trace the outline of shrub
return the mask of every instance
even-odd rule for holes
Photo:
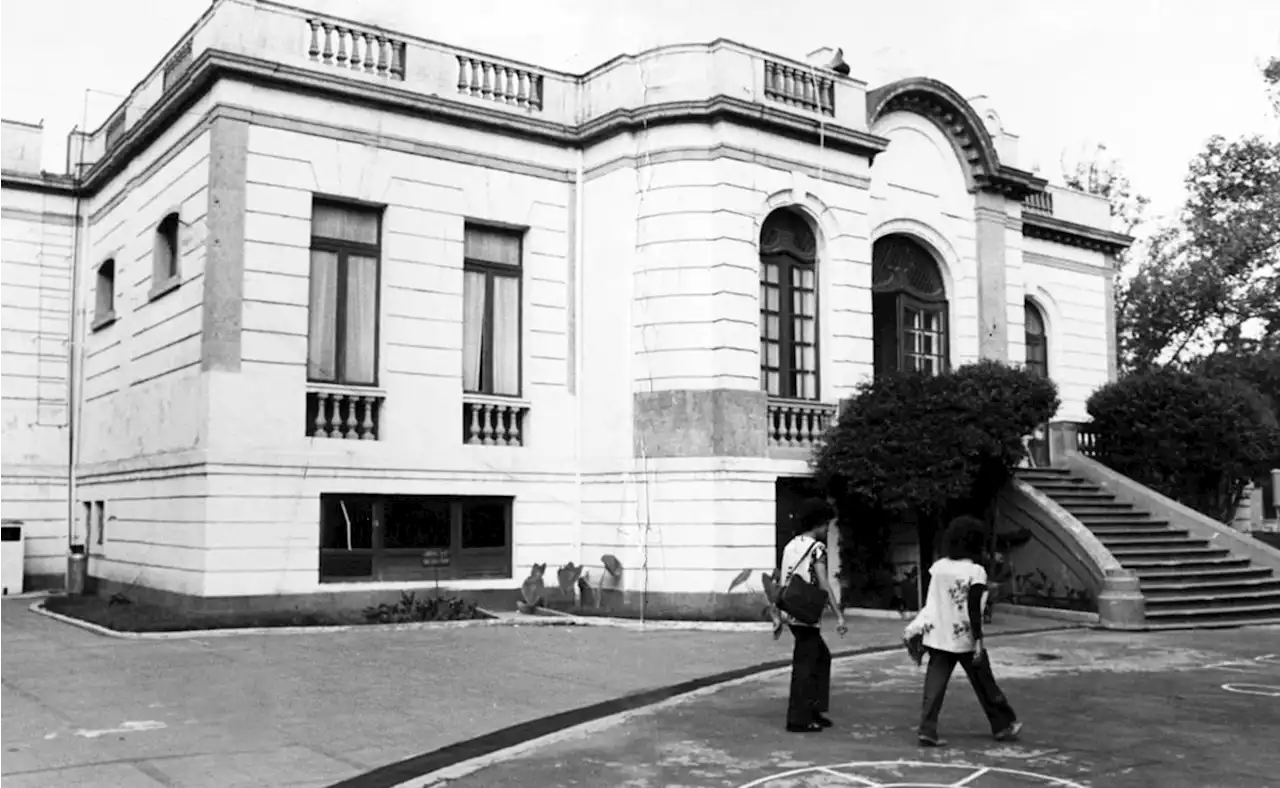
[[[989,499],[1012,475],[1013,469],[1024,456],[1023,439],[1055,414],[1059,401],[1054,383],[1019,368],[992,361],[982,361],[936,377],[913,372],[889,374],[863,384],[845,405],[835,425],[824,435],[812,458],[816,480],[842,503],[842,512],[849,508],[883,512],[915,511],[938,517],[959,502]]]
[[[421,622],[471,620],[489,617],[479,610],[474,601],[454,596],[435,596],[419,598],[412,592],[402,592],[399,602],[392,604],[385,603],[365,608],[364,615],[369,622],[383,624]]]
[[[1266,400],[1255,388],[1236,378],[1217,378],[1181,370],[1163,369],[1125,377],[1096,391],[1086,404],[1098,437],[1098,460],[1120,473],[1221,522],[1229,522],[1247,481],[1262,476],[1276,458],[1280,432]]]

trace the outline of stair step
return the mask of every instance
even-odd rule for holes
[[[1196,593],[1171,595],[1144,593],[1147,612],[1154,610],[1163,610],[1173,607],[1250,607],[1260,605],[1269,605],[1280,608],[1280,589],[1264,590],[1226,591],[1217,590],[1207,593]]]
[[[1252,566],[1247,559],[1234,559],[1225,566],[1219,563],[1203,567],[1189,567],[1184,564],[1175,564],[1169,567],[1158,566],[1144,567],[1128,567],[1135,570],[1142,584],[1153,583],[1219,582],[1269,579],[1273,575],[1269,569]]]
[[[1197,561],[1231,557],[1230,551],[1222,548],[1210,548],[1207,543],[1203,542],[1163,547],[1152,547],[1144,545],[1109,548],[1112,555],[1125,565],[1132,561],[1151,560],[1179,561],[1177,560]]]
[[[1081,492],[1043,491],[1049,498],[1065,508],[1070,509],[1081,507],[1088,507],[1096,505],[1111,505],[1115,503],[1113,495],[1105,493]]]
[[[1069,504],[1064,504],[1064,508],[1066,508],[1074,514],[1123,514],[1132,515],[1140,511],[1135,509],[1132,504],[1112,501],[1095,501],[1093,502],[1073,502]]]
[[[1154,550],[1171,549],[1178,550],[1195,549],[1208,547],[1209,541],[1201,539],[1193,539],[1188,536],[1166,532],[1127,534],[1114,534],[1110,533],[1096,534],[1101,542],[1115,553],[1115,548],[1138,548]]]
[[[1159,537],[1180,537],[1189,536],[1189,532],[1184,529],[1172,529],[1167,521],[1159,520],[1146,520],[1148,521],[1092,523],[1088,527],[1100,538],[1105,535],[1124,536],[1153,535]]]
[[[1018,476],[1029,477],[1049,476],[1052,477],[1065,477],[1070,475],[1070,471],[1062,468],[1020,468],[1014,470]]]
[[[1199,570],[1222,569],[1238,568],[1242,569],[1250,566],[1250,559],[1231,557],[1227,556],[1191,559],[1143,558],[1120,561],[1124,567],[1135,570],[1141,579],[1143,570],[1162,570],[1176,574],[1185,574]]]
[[[1025,480],[1041,491],[1088,492],[1097,491],[1101,492],[1103,488],[1099,485],[1082,480]]]
[[[1280,618],[1280,604],[1264,604],[1232,606],[1216,606],[1206,603],[1200,603],[1145,611],[1147,619],[1156,622],[1171,622],[1175,620],[1190,622],[1221,616],[1228,616],[1238,619],[1258,617]]]
[[[1217,629],[1236,628],[1248,626],[1259,626],[1280,625],[1280,613],[1274,616],[1263,614],[1253,617],[1236,617],[1226,614],[1218,618],[1186,621],[1160,622],[1147,621],[1142,628],[1151,631],[1158,631],[1192,629]]]
[[[1229,579],[1210,579],[1192,580],[1184,577],[1176,580],[1160,581],[1141,580],[1140,584],[1142,593],[1147,596],[1177,595],[1187,593],[1195,593],[1203,595],[1212,595],[1219,592],[1226,593],[1255,590],[1280,592],[1280,580],[1268,574],[1266,577]]]
[[[1153,520],[1149,513],[1141,511],[1111,511],[1105,512],[1079,511],[1072,507],[1067,510],[1078,520],[1083,523],[1115,524],[1122,524],[1135,522],[1142,523],[1158,522],[1167,525],[1168,520]]]

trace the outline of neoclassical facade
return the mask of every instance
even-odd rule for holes
[[[6,293],[18,266],[75,268],[62,294],[75,304],[68,413],[50,455],[75,463],[71,541],[87,546],[91,574],[106,587],[145,587],[177,599],[312,595],[447,584],[460,590],[514,589],[533,563],[584,563],[594,585],[608,553],[624,568],[608,581],[652,611],[737,604],[725,591],[740,570],[771,568],[789,481],[806,476],[808,451],[844,396],[877,371],[903,367],[935,372],[987,357],[1029,364],[1059,382],[1065,418],[1081,417],[1087,395],[1114,376],[1113,257],[1128,241],[1112,230],[1106,201],[1057,187],[1018,167],[1017,142],[985,99],[968,99],[926,77],[869,88],[819,51],[808,64],[722,40],[619,56],[583,74],[566,74],[262,0],[218,0],[100,129],[70,139],[71,175],[42,175],[5,149],[4,238],[75,231],[73,242],[5,262]],[[9,453],[11,416],[37,406],[10,394],[12,336],[5,346],[5,518],[26,516],[12,500],[67,498],[66,478],[14,499],[27,457]],[[28,572],[55,576],[65,560],[67,521],[29,527]],[[424,550],[446,563],[424,567]]]

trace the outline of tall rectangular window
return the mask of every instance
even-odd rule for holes
[[[308,380],[316,382],[358,385],[376,385],[377,379],[378,319],[380,267],[380,210],[316,200],[313,205],[311,254],[308,359]]]
[[[521,391],[521,271],[522,235],[518,232],[467,224],[464,235],[464,303],[463,382],[465,392],[519,397]]]
[[[761,259],[760,305],[762,329],[761,342],[761,385],[769,396],[810,400],[817,399],[817,316],[816,271],[812,264],[798,262],[782,254]]]

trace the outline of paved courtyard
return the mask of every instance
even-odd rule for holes
[[[837,727],[818,734],[794,735],[781,730],[788,681],[784,671],[589,726],[492,761],[467,775],[467,766],[403,784],[407,786],[439,785],[451,788],[532,788],[536,786],[611,788],[802,788],[867,786],[1005,788],[1038,786],[1116,788],[1280,788],[1280,627],[1238,630],[1140,634],[1075,631],[1018,636],[992,641],[993,664],[999,681],[1027,726],[1019,743],[1000,744],[990,738],[976,700],[959,670],[950,688],[940,723],[949,748],[918,749],[913,737],[922,673],[901,654],[849,658],[836,663],[832,711]]]
[[[774,642],[767,632],[639,631],[615,628],[534,626],[260,635],[170,640],[127,640],[100,636],[29,612],[30,600],[3,601],[3,788],[106,786],[110,788],[269,788],[288,785],[321,788],[442,747],[462,746],[490,733],[627,695],[786,658],[790,642]],[[893,643],[903,624],[899,621],[857,620],[844,649]],[[1003,629],[1062,626],[1057,622],[1007,616],[999,622]]]

